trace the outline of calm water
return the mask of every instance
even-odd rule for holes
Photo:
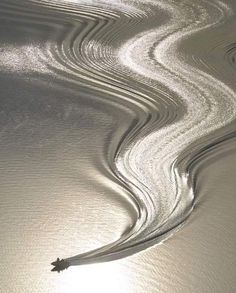
[[[30,1],[2,0],[0,6],[0,83],[1,87],[0,102],[0,187],[1,255],[0,292],[138,292],[234,292],[236,288],[235,275],[236,271],[235,193],[236,152],[235,128],[236,97],[235,78],[235,3],[231,1],[79,1]],[[59,274],[52,272],[50,263],[58,257],[63,258],[71,267]]]

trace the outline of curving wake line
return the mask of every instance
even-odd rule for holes
[[[170,121],[155,121],[148,130],[143,129],[133,140],[124,140],[115,158],[115,172],[121,179],[129,185],[135,195],[135,199],[139,207],[139,215],[133,228],[114,243],[90,252],[65,259],[70,265],[113,260],[135,253],[151,245],[159,243],[172,234],[184,221],[193,209],[195,196],[193,185],[194,179],[190,176],[192,171],[189,165],[193,163],[195,156],[199,157],[200,146],[206,144],[206,135],[224,126],[234,119],[236,102],[234,92],[222,82],[210,75],[188,64],[187,55],[181,54],[179,48],[184,40],[200,31],[222,24],[231,14],[230,9],[221,2],[198,1],[194,4],[190,1],[184,1],[175,5],[172,1],[149,1],[148,5],[158,14],[160,10],[169,15],[168,23],[137,34],[129,40],[116,51],[124,72],[134,75],[136,80],[148,85],[154,93],[157,86],[169,93],[171,102],[181,104],[186,110],[184,114]]]
[[[108,245],[86,253],[71,257],[59,262],[60,265],[76,265],[113,260],[135,253],[152,245],[159,243],[171,235],[184,221],[193,209],[195,196],[192,184],[191,170],[188,166],[192,163],[201,145],[205,143],[204,137],[208,134],[230,122],[235,116],[235,95],[233,91],[217,79],[188,64],[188,55],[181,54],[179,48],[182,42],[199,31],[219,25],[230,15],[230,10],[220,2],[210,3],[206,1],[199,1],[193,5],[191,1],[183,1],[181,5],[166,1],[149,2],[147,7],[152,8],[152,14],[166,13],[169,19],[167,24],[158,26],[136,34],[111,53],[111,47],[102,45],[104,65],[110,72],[109,63],[109,58],[114,53],[119,71],[123,75],[131,75],[144,87],[148,87],[152,94],[145,93],[145,97],[140,93],[135,93],[134,100],[139,96],[151,100],[152,108],[148,109],[152,118],[159,111],[161,119],[154,119],[133,135],[125,138],[116,153],[113,169],[117,176],[131,188],[133,195],[133,200],[138,209],[137,220],[131,229],[123,234],[117,241]],[[90,50],[84,49],[83,54],[87,55],[86,65],[90,68],[94,66],[99,66],[99,55],[96,51],[96,44],[93,43],[93,57],[91,62]],[[166,109],[164,116],[161,112],[164,107],[169,108],[172,116],[168,117]],[[145,4],[141,2],[129,8],[138,11],[139,7]],[[159,97],[162,91],[169,94],[163,100]],[[184,113],[180,113],[179,108],[185,109]],[[118,86],[114,84],[112,91]],[[173,110],[173,103],[177,109]],[[108,81],[106,75],[104,82]],[[158,86],[161,90],[157,91]]]
[[[182,225],[193,209],[195,198],[194,177],[193,166],[207,149],[209,144],[213,145],[224,139],[218,130],[231,122],[235,117],[236,102],[235,93],[223,82],[192,62],[190,50],[184,48],[184,44],[194,39],[203,32],[211,35],[211,30],[223,24],[232,14],[231,8],[219,1],[195,1],[191,0],[173,1],[169,0],[147,1],[89,1],[62,0],[54,1],[40,0],[4,1],[0,5],[8,20],[16,14],[21,25],[29,24],[36,29],[47,27],[54,32],[55,39],[45,43],[43,48],[33,44],[25,49],[23,45],[16,50],[10,47],[3,48],[2,66],[8,70],[19,70],[24,63],[24,74],[31,74],[30,70],[34,63],[36,73],[43,79],[45,75],[54,76],[68,88],[75,87],[95,93],[104,103],[109,103],[115,108],[126,108],[135,121],[120,141],[110,147],[107,154],[107,172],[114,182],[118,183],[126,188],[130,201],[136,214],[136,222],[114,242],[94,250],[52,263],[59,272],[69,266],[114,260],[133,254],[150,246],[161,242],[171,235]],[[8,57],[15,55],[15,61],[20,54],[24,59],[12,64]],[[229,49],[229,56],[234,54],[233,47]]]

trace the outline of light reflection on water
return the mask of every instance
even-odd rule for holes
[[[62,14],[60,9],[56,16],[45,8],[38,17],[35,9],[27,11],[28,7],[23,5],[19,13],[19,2],[4,0],[3,24],[0,28],[3,45],[0,56],[1,68],[0,151],[1,189],[0,214],[1,230],[0,245],[1,257],[0,292],[6,293],[31,292],[69,293],[78,292],[126,292],[130,293],[153,292],[218,292],[232,292],[235,284],[230,256],[234,259],[235,235],[234,191],[235,157],[231,154],[211,167],[206,162],[200,187],[202,194],[210,201],[203,202],[204,208],[198,208],[185,229],[166,243],[125,259],[114,262],[73,267],[59,274],[50,272],[50,262],[58,257],[65,258],[97,248],[120,238],[123,232],[129,230],[136,218],[136,211],[127,199],[130,195],[128,191],[110,170],[117,146],[131,128],[139,131],[149,120],[153,135],[142,136],[133,155],[127,154],[127,165],[131,162],[141,176],[154,190],[148,202],[153,209],[147,209],[151,227],[156,229],[161,212],[169,214],[168,205],[172,192],[167,192],[163,199],[161,211],[159,194],[156,189],[158,184],[168,191],[171,184],[166,179],[170,171],[155,164],[165,160],[185,139],[178,135],[179,128],[174,120],[182,121],[184,128],[181,135],[186,135],[197,113],[202,123],[207,116],[209,125],[202,126],[201,131],[224,125],[227,119],[232,119],[234,106],[230,102],[234,95],[214,79],[214,95],[208,87],[212,80],[196,79],[195,100],[192,87],[185,93],[185,82],[178,84],[180,70],[174,80],[179,87],[179,94],[186,98],[186,103],[191,99],[192,114],[185,123],[181,120],[187,108],[171,91],[163,97],[159,91],[158,80],[169,84],[169,80],[152,58],[157,58],[174,70],[178,61],[163,55],[171,47],[167,41],[150,55],[150,49],[158,36],[158,31],[146,33],[147,28],[159,27],[159,20],[151,10],[135,12],[131,9],[124,14],[120,5],[120,15],[105,10],[104,16],[117,21],[117,35],[121,31],[118,42],[113,38],[114,44],[103,44],[105,34],[96,35],[86,47],[86,41],[80,44],[86,53],[83,60],[79,45],[83,38],[80,34],[85,24],[93,27],[94,22],[100,26],[100,21],[94,21],[89,9],[83,13],[81,19],[87,18],[86,22],[78,21],[74,6],[68,10],[72,15]],[[214,21],[219,21],[214,12],[206,13],[204,3],[199,13],[194,12],[199,6],[190,1],[193,17],[201,15],[196,24],[206,23],[211,14]],[[149,225],[131,246],[149,239]],[[125,38],[120,61],[115,59],[116,47],[121,45],[121,35]],[[183,5],[181,9],[187,23],[192,19]],[[202,83],[207,98],[199,94],[198,87]],[[167,138],[164,125],[172,125]],[[116,75],[119,69],[121,73],[118,87],[116,81]],[[102,67],[104,71],[98,82],[96,78]],[[119,62],[137,73],[121,68]],[[47,15],[48,27],[45,27],[43,15]],[[183,176],[183,185],[188,186],[187,177]],[[176,23],[183,24],[177,13]],[[98,66],[98,71],[93,75],[94,66]],[[165,144],[158,146],[163,139],[167,139]],[[202,103],[196,109],[196,101]],[[179,136],[179,144],[173,140]],[[94,84],[99,87],[90,91]],[[195,130],[192,139],[197,139]],[[25,15],[20,14],[26,8]],[[225,9],[219,9],[222,15]],[[106,84],[108,76],[111,82]],[[10,1],[14,5],[8,7]],[[103,10],[99,8],[99,16]],[[152,78],[156,79],[153,86]],[[172,167],[172,157],[169,162]]]
[[[82,292],[101,292],[108,293],[112,292],[116,293],[125,292],[130,292],[130,282],[128,272],[117,263],[104,263],[102,264],[94,264],[90,266],[78,267],[72,268],[61,277],[61,280],[59,280],[60,285],[57,287],[60,292],[67,292],[71,293]],[[57,275],[54,280],[59,279]]]

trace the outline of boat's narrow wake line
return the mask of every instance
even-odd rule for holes
[[[57,271],[63,270],[69,266],[114,260],[130,255],[161,242],[173,234],[184,222],[194,207],[195,195],[193,170],[202,154],[206,155],[207,143],[214,147],[221,141],[216,131],[228,124],[235,118],[236,101],[234,91],[213,76],[193,66],[188,61],[191,52],[183,54],[180,47],[186,39],[194,38],[200,31],[208,30],[210,35],[212,27],[222,25],[232,12],[227,6],[217,1],[181,1],[177,5],[170,1],[140,1],[137,5],[131,1],[113,1],[112,3],[95,1],[82,1],[78,4],[62,1],[25,1],[33,7],[19,6],[13,1],[2,1],[2,6],[9,15],[13,7],[21,13],[22,24],[28,19],[37,29],[45,23],[59,35],[54,42],[48,42],[45,46],[44,51],[38,48],[38,53],[37,66],[49,75],[53,75],[66,86],[80,87],[80,90],[90,91],[115,107],[119,104],[121,108],[127,109],[135,117],[132,125],[117,143],[112,142],[107,153],[107,169],[113,180],[126,187],[129,199],[136,213],[136,222],[115,241],[97,249],[52,263]],[[32,47],[25,61],[26,66],[30,60]],[[9,67],[8,61],[1,60]],[[222,139],[228,139],[230,135]]]

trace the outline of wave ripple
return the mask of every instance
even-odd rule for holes
[[[43,80],[46,76],[54,76],[66,88],[75,87],[93,94],[116,109],[126,108],[134,118],[132,124],[118,142],[112,140],[106,155],[106,168],[113,179],[126,189],[136,215],[135,221],[116,241],[92,251],[81,254],[65,259],[71,265],[75,265],[114,260],[133,254],[150,246],[161,242],[173,234],[183,224],[194,208],[197,192],[195,187],[196,175],[196,166],[201,158],[218,145],[232,138],[232,128],[227,127],[235,118],[236,100],[233,88],[218,77],[214,70],[203,61],[198,60],[192,44],[203,34],[210,35],[212,30],[222,26],[232,15],[231,8],[219,1],[157,1],[54,1],[40,0],[23,1],[3,0],[0,5],[2,14],[7,23],[16,17],[21,26],[30,26],[35,37],[30,46],[20,45],[16,48],[4,43],[0,58],[2,72],[19,72],[27,77],[36,77]],[[231,65],[235,67],[235,42],[227,47],[226,58]],[[55,37],[39,42],[41,31],[48,31]]]

